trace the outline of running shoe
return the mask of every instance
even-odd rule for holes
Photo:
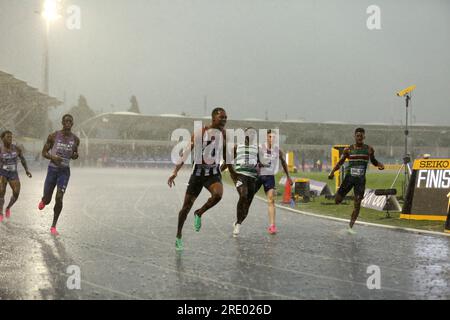
[[[43,200],[41,200],[38,205],[38,209],[41,210],[43,210],[45,208],[45,204]]]
[[[275,234],[277,233],[277,229],[275,225],[276,224],[273,224],[269,226],[268,230],[269,234]]]
[[[238,236],[240,232],[240,227],[242,225],[235,222],[234,224],[233,222],[233,237],[237,237]]]
[[[194,216],[194,230],[197,232],[199,232],[201,228],[201,216],[200,216],[195,213]]]
[[[176,238],[175,247],[176,247],[176,251],[182,251],[184,249],[183,244],[183,242],[181,238]]]
[[[347,230],[349,234],[356,234],[356,230],[355,232],[352,228],[348,228],[348,230]]]
[[[51,227],[50,231],[53,236],[59,236],[59,234],[56,229],[56,227]]]
[[[10,208],[7,208],[5,212],[5,216],[6,218],[10,218],[11,214],[11,212]]]

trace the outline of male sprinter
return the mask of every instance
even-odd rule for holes
[[[345,177],[335,196],[335,203],[340,204],[343,200],[348,192],[353,188],[355,197],[354,202],[354,208],[349,225],[350,227],[349,232],[354,233],[352,228],[358,217],[360,210],[361,202],[364,196],[366,179],[365,177],[368,164],[369,161],[380,170],[384,170],[384,165],[375,159],[374,150],[371,146],[364,144],[365,134],[365,130],[362,128],[357,128],[354,135],[355,143],[349,147],[344,149],[342,157],[330,173],[328,177],[331,181],[334,177],[334,174],[344,163],[346,159],[349,159],[349,163],[345,171]]]
[[[38,206],[39,210],[43,210],[45,206],[51,202],[52,197],[55,186],[57,186],[57,191],[55,199],[54,214],[53,222],[50,230],[52,235],[57,236],[59,234],[56,229],[57,222],[63,207],[63,199],[70,177],[70,159],[74,160],[78,159],[78,149],[80,142],[79,138],[70,131],[73,125],[73,118],[71,114],[67,114],[62,117],[62,123],[63,129],[55,132],[49,135],[47,141],[42,150],[42,156],[50,161],[44,186],[44,191],[43,196]]]
[[[277,230],[275,223],[275,202],[274,198],[275,188],[275,175],[278,170],[278,161],[280,161],[289,182],[291,186],[294,182],[291,180],[283,152],[279,147],[278,143],[274,145],[275,132],[269,129],[267,132],[267,140],[265,144],[261,145],[259,151],[261,160],[259,165],[260,167],[258,178],[256,184],[256,193],[263,185],[268,202],[269,225],[268,230],[269,234],[275,234]]]
[[[256,186],[257,182],[259,157],[258,152],[258,145],[256,139],[257,137],[255,129],[251,128],[247,128],[244,130],[245,134],[245,142],[242,144],[235,145],[234,149],[235,161],[234,169],[237,175],[233,178],[239,197],[237,205],[237,219],[233,226],[233,236],[236,237],[239,235],[242,222],[245,220],[248,214],[250,206],[256,193]]]
[[[196,232],[200,231],[201,225],[201,217],[206,211],[214,206],[221,200],[223,193],[223,188],[220,169],[220,159],[219,155],[214,155],[213,161],[205,161],[205,149],[214,150],[222,153],[223,159],[226,159],[226,134],[224,128],[227,121],[227,116],[226,112],[223,108],[217,107],[212,112],[212,121],[210,125],[202,128],[201,135],[202,148],[201,151],[202,158],[200,163],[194,163],[192,173],[189,180],[182,208],[179,213],[178,220],[178,227],[176,237],[175,246],[177,251],[183,250],[182,229],[185,221],[195,201],[204,187],[210,192],[211,196],[203,206],[194,212],[194,228]],[[182,168],[190,152],[194,149],[195,133],[191,136],[191,143],[189,147],[183,151],[182,160],[176,166],[172,174],[168,180],[169,187],[174,186],[178,171]],[[222,141],[218,141],[212,136],[213,130],[218,130],[221,134]],[[223,151],[218,150],[222,142]]]
[[[0,146],[0,223],[3,219],[3,214],[4,198],[8,182],[12,190],[12,195],[8,205],[6,208],[5,214],[6,218],[9,218],[11,214],[11,208],[17,200],[19,196],[21,186],[17,169],[18,158],[20,158],[22,165],[24,168],[28,177],[31,178],[32,176],[28,169],[27,164],[22,151],[19,147],[12,143],[13,136],[11,131],[6,131],[2,132]]]

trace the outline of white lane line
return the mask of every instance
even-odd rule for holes
[[[329,220],[333,220],[341,222],[345,222],[348,223],[348,220],[340,218],[330,217],[294,209],[280,205],[276,205],[277,208],[283,209],[287,211],[290,211],[294,213],[299,214],[299,213],[303,215],[315,217],[322,219]],[[381,249],[378,249],[373,247],[369,247],[368,249],[375,252],[379,252],[385,254],[392,254],[392,252]],[[341,246],[345,248],[351,248],[346,244],[342,244],[344,243],[336,241],[332,244]],[[406,258],[410,259],[411,257],[402,253],[404,251],[398,252],[394,254],[403,256]],[[261,198],[258,196],[257,198],[262,201],[265,202],[267,201],[263,198]],[[358,222],[358,221],[355,223],[362,224],[367,224],[369,223],[362,222]],[[429,263],[429,261],[428,260],[424,260],[420,262]],[[329,230],[334,232],[336,230],[329,229],[328,227]],[[382,225],[377,225],[375,226],[379,226],[386,227]],[[421,261],[416,259],[415,262],[419,261]],[[397,227],[392,227],[395,228]]]
[[[372,223],[361,221],[356,221],[356,224],[367,226],[377,227],[382,228],[394,230],[404,231],[417,234],[425,234],[441,236],[450,237],[450,234],[440,232],[424,230],[411,228],[407,228],[380,224]],[[282,209],[293,212],[302,214],[308,216],[316,217],[318,218],[336,221],[348,223],[350,221],[347,219],[345,219],[317,214],[296,209],[291,208],[277,204],[276,203],[276,207]],[[259,196],[254,196],[258,199],[262,201],[266,201],[265,199]]]
[[[338,258],[331,257],[322,255],[319,255],[300,250],[306,254],[316,257],[329,260],[335,260],[351,264],[361,265],[367,267],[365,266],[370,265],[370,263],[365,263],[355,262]],[[404,272],[404,270],[385,266],[381,265],[379,265],[385,269],[388,269],[401,272]],[[228,239],[225,239],[222,243],[226,242],[232,238],[222,232],[222,234]],[[297,253],[297,251],[283,248],[283,250],[285,250],[289,252]],[[176,192],[177,196],[181,202],[181,199],[178,190]],[[278,268],[276,267],[270,266],[268,265],[264,265],[271,268]],[[202,253],[211,255],[205,252],[202,252]],[[235,259],[232,257],[230,257],[230,259]],[[216,229],[220,230],[217,226]],[[343,246],[346,247],[347,249],[347,246]]]
[[[309,252],[301,251],[312,256],[319,258],[330,260],[334,260],[344,262],[350,264],[361,265],[365,267],[371,263],[356,262],[327,256],[314,254]],[[287,271],[293,273],[297,273],[297,271],[290,269],[277,267],[270,265],[250,262],[246,260],[244,262],[259,266],[275,269],[282,271]],[[385,269],[386,269],[404,273],[405,270],[392,267],[388,267],[383,265],[379,265]],[[216,229],[223,234],[227,238],[221,243],[224,243],[229,240],[227,235],[225,234],[217,227],[215,222],[213,221]],[[232,257],[225,256],[221,256],[226,259],[238,260],[243,261]],[[177,196],[180,201],[182,200],[178,191],[178,189],[175,190]],[[151,232],[158,242],[163,243],[155,235],[153,232]],[[147,191],[146,189],[142,195],[141,195],[140,199],[142,199]],[[296,253],[296,251],[288,249],[282,249],[292,252]],[[204,254],[212,255],[206,252],[197,251]],[[410,293],[405,291],[400,290],[399,292],[406,293]],[[387,288],[394,291],[398,291],[397,289]],[[259,200],[265,201],[264,200],[258,196]],[[346,220],[342,219],[341,220],[348,222]],[[344,245],[345,248],[349,247]],[[305,275],[309,275],[307,272]],[[357,283],[356,281],[351,283]],[[332,279],[337,279],[336,277]],[[412,294],[417,294],[416,292]]]
[[[284,268],[267,265],[259,263],[250,262],[244,259],[232,258],[225,256],[220,256],[223,258],[243,262],[248,264],[257,266],[270,268],[278,270],[297,274],[316,278],[326,280],[330,280],[352,284],[362,286],[367,288],[367,284],[365,283],[356,282],[351,280],[346,280],[327,276],[323,276],[307,272],[303,272]],[[238,287],[242,288],[270,294],[277,296],[283,297],[287,297],[293,299],[299,299],[296,297],[291,297],[284,295],[276,293],[264,291],[257,289],[244,286],[237,285],[229,282],[224,282],[217,280],[199,276],[194,274],[184,273],[184,274],[200,278],[206,280],[216,282],[222,284],[227,284]],[[85,203],[83,207],[83,214],[91,220],[106,227],[111,228],[135,238],[140,239],[153,241],[155,240],[144,236],[140,236],[102,223],[91,217],[87,214],[87,204]],[[383,291],[384,290],[402,293],[412,295],[422,295],[421,293],[411,292],[401,290],[387,287],[383,287]],[[150,264],[150,265],[166,270],[174,272],[179,272],[179,271],[159,266],[155,264]],[[156,239],[156,241],[161,243],[167,246],[167,244],[160,241],[161,240]],[[142,263],[146,263],[138,260],[134,260],[133,261]],[[205,252],[198,251],[200,254]],[[212,254],[205,253],[205,254],[210,255]]]

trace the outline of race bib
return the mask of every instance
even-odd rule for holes
[[[61,150],[57,150],[56,155],[60,157],[61,159],[61,160],[58,166],[63,167],[69,167],[71,158],[70,159],[71,155],[69,154],[63,154],[65,153]]]
[[[2,166],[3,170],[10,171],[16,171],[16,166],[14,165],[4,165]]]
[[[270,167],[272,163],[272,158],[270,154],[264,154],[262,164],[261,162],[261,167]]]
[[[70,159],[63,158],[61,162],[61,165],[65,167],[68,167],[70,163]]]
[[[218,166],[218,164],[203,164],[199,165],[202,166],[200,167],[206,170],[212,169]]]
[[[256,167],[257,163],[257,161],[249,160],[250,161],[245,161],[245,163],[240,165],[243,167],[248,168],[252,168]]]
[[[358,177],[364,176],[365,172],[365,169],[361,168],[351,168],[350,171],[351,176]]]

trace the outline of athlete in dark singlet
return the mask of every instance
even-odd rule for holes
[[[1,134],[0,151],[0,223],[3,219],[3,214],[4,200],[7,184],[9,184],[12,190],[12,195],[5,211],[5,217],[9,218],[11,214],[11,208],[19,197],[21,184],[20,183],[17,167],[18,159],[20,159],[28,177],[31,178],[32,176],[28,169],[27,164],[22,151],[19,147],[12,143],[13,136],[11,131],[5,131]]]
[[[374,150],[371,146],[364,144],[365,135],[365,131],[362,127],[355,130],[355,143],[349,147],[344,149],[342,157],[330,173],[328,177],[331,181],[334,177],[334,173],[344,164],[346,159],[350,160],[345,171],[345,177],[335,196],[335,203],[340,204],[343,200],[348,192],[353,188],[355,197],[354,202],[354,208],[349,224],[350,228],[349,231],[352,232],[352,228],[358,217],[360,211],[361,203],[365,193],[366,173],[369,161],[380,170],[384,170],[384,165],[375,159]]]
[[[204,162],[205,143],[209,148],[211,144],[215,144],[217,151],[220,142],[213,140],[208,141],[208,132],[212,129],[219,130],[222,134],[223,152],[221,152],[222,158],[226,160],[226,135],[224,130],[227,120],[227,114],[223,108],[215,108],[212,113],[212,124],[203,128],[201,133],[203,146],[202,149],[202,163],[195,163],[192,172],[185,195],[183,206],[179,213],[178,220],[178,226],[175,245],[177,250],[183,250],[182,229],[187,216],[196,200],[203,188],[206,188],[212,195],[203,206],[195,211],[194,216],[194,229],[198,232],[201,227],[201,217],[206,211],[216,205],[221,200],[223,192],[223,187],[221,177],[220,159]],[[169,177],[168,182],[169,187],[174,186],[178,171],[181,169],[189,154],[194,148],[194,135],[192,135],[190,146],[183,152],[182,161],[176,165],[172,175]]]
[[[73,125],[73,117],[67,114],[62,117],[62,123],[63,129],[54,133],[49,135],[47,141],[42,150],[42,156],[50,161],[44,186],[44,191],[43,196],[38,206],[39,210],[43,210],[51,201],[53,193],[55,187],[57,187],[54,210],[54,219],[50,230],[53,235],[58,235],[56,228],[57,222],[63,207],[63,199],[70,177],[70,159],[76,160],[78,157],[78,149],[80,142],[79,138],[70,131]]]

